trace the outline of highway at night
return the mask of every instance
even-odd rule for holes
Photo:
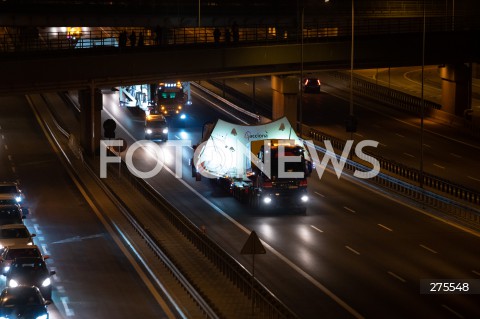
[[[474,318],[480,316],[476,295],[432,295],[420,294],[420,280],[431,278],[455,279],[464,278],[478,279],[480,271],[478,267],[479,237],[436,219],[436,212],[425,214],[418,209],[391,199],[380,190],[370,190],[345,175],[339,180],[331,173],[325,173],[320,182],[314,173],[309,181],[310,202],[306,215],[288,214],[259,214],[212,187],[209,181],[196,182],[191,176],[188,164],[191,150],[184,148],[183,183],[165,170],[149,181],[153,186],[196,224],[205,227],[207,234],[250,270],[251,259],[238,254],[251,229],[255,231],[267,245],[267,254],[256,258],[256,277],[302,318],[333,317],[380,317],[403,318],[407,317]],[[112,117],[120,124],[116,134],[130,142],[143,137],[143,121],[118,107],[115,93],[104,96],[104,119]],[[200,129],[205,121],[225,116],[215,112],[195,94],[192,107],[194,111],[188,123],[181,125],[172,121],[169,139],[176,139],[187,133],[196,144]],[[153,165],[147,153],[137,151],[134,159],[140,158],[144,165]],[[192,195],[192,188],[202,196]],[[80,276],[75,270],[72,275]],[[57,98],[48,97],[51,102]],[[81,294],[78,289],[72,293]]]

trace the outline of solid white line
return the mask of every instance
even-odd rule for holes
[[[316,227],[312,225],[310,225],[311,227],[319,232],[323,233],[323,231]]]
[[[352,209],[348,207],[344,206],[343,208],[353,213],[355,213],[355,210]]]
[[[315,191],[315,195],[316,194],[322,197],[326,197],[324,195]]]
[[[458,158],[462,158],[462,156],[454,153],[450,153],[450,155],[455,157]]]
[[[393,230],[390,228],[386,226],[381,224],[376,224],[379,226],[387,230],[392,232]]]
[[[442,303],[442,307],[443,307],[449,311],[453,314],[460,318],[464,318],[464,316],[459,313],[455,311],[449,307],[443,304]]]
[[[70,317],[75,315],[75,311],[74,313],[73,309],[69,308],[67,304],[69,301],[68,297],[61,297],[60,299],[65,310],[66,315]]]
[[[322,284],[286,257],[271,246],[262,240],[261,241],[265,248],[272,252],[277,257],[287,264],[298,273],[319,289],[333,300],[344,309],[356,318],[365,318],[361,314],[354,309],[342,299],[335,294]],[[178,179],[181,183],[208,205],[244,232],[245,234],[250,235],[251,231],[244,226],[211,202],[186,182],[182,179]],[[120,123],[117,119],[117,126],[120,126],[123,130],[132,140],[136,140]],[[163,168],[173,176],[175,176],[175,174],[166,164]],[[103,110],[112,118],[116,118],[105,109]]]
[[[395,133],[395,135],[400,136],[398,137],[404,138],[405,136],[398,133]]]
[[[441,169],[445,169],[445,167],[434,163],[433,166],[437,167]]]
[[[473,273],[479,276],[480,276],[480,272],[476,271],[477,270],[472,270]]]
[[[475,178],[471,176],[467,176],[468,178],[476,181],[480,182],[480,179]]]
[[[354,253],[358,255],[359,255],[361,254],[357,251],[348,246],[345,246],[345,248],[346,248]]]
[[[415,156],[411,154],[404,152],[403,154],[410,157],[415,158]]]
[[[419,246],[433,253],[437,254],[438,253],[434,250],[422,244],[419,245]]]
[[[407,281],[398,275],[390,271],[387,272],[387,273],[397,279],[403,282],[405,282]]]

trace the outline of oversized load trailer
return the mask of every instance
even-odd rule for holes
[[[215,123],[205,125],[201,144],[195,147],[195,153],[192,163],[192,175],[197,177],[197,181],[202,176],[213,179],[236,198],[254,208],[271,208],[280,207],[294,209],[304,213],[307,207],[308,198],[307,185],[307,178],[312,172],[312,162],[307,151],[289,123],[286,117],[266,124],[248,126],[235,124],[219,120]]]

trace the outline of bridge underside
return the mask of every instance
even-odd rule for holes
[[[12,55],[4,55],[0,61],[1,76],[0,81],[0,94],[5,95],[77,89],[87,89],[91,87],[109,87],[142,83],[151,83],[161,80],[191,80],[274,74],[300,73],[302,57],[302,45],[296,44],[243,46],[223,45],[202,45],[167,47],[119,48],[102,48],[37,52],[19,52]],[[395,35],[359,37],[355,39],[354,68],[368,68],[422,65],[422,34]],[[425,64],[455,64],[469,62],[478,62],[480,55],[479,32],[456,32],[426,34]],[[303,47],[303,70],[350,69],[351,40],[345,38],[321,43],[305,43]]]

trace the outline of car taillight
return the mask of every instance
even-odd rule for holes
[[[302,179],[299,184],[300,187],[306,187],[307,185],[307,180],[306,179]]]
[[[263,187],[266,188],[271,188],[273,187],[272,182],[268,181],[264,181],[266,182],[263,182]]]

